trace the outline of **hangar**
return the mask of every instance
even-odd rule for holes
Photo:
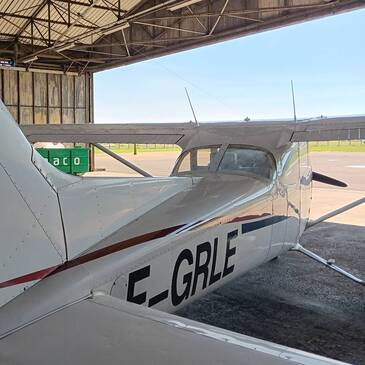
[[[0,6],[0,96],[19,124],[76,124],[93,123],[93,73],[104,70],[221,41],[359,8],[365,5],[362,0],[169,0],[163,1],[141,0],[30,0],[26,2],[18,0],[2,0]]]
[[[85,124],[94,123],[93,106],[93,73],[172,53],[313,19],[359,8],[365,6],[364,0],[172,0],[163,1],[141,0],[30,0],[25,3],[18,0],[2,0],[0,4],[0,97],[19,124]],[[344,244],[342,254],[349,251]],[[355,296],[360,297],[363,293],[358,290]],[[315,294],[321,295],[319,288]],[[354,348],[358,342],[354,341]]]

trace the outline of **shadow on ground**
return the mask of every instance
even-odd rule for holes
[[[177,314],[188,318],[270,341],[344,361],[360,365],[365,365],[365,288],[316,263],[305,256],[291,252],[276,260],[266,264],[242,276],[231,283],[180,310]],[[327,258],[334,258],[338,265],[361,277],[365,278],[365,227],[328,223],[322,223],[304,234],[301,240],[302,245]]]

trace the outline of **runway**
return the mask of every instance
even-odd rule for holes
[[[346,153],[342,152],[317,152],[310,154],[310,160],[314,170],[331,176],[348,183],[346,190],[352,190],[365,191],[365,152],[350,152]],[[314,187],[319,187],[324,184],[315,183]],[[326,186],[327,189],[332,189],[335,187]]]
[[[222,288],[193,303],[177,314],[196,320],[259,338],[359,365],[365,365],[365,289],[334,272],[297,253],[291,252],[244,275]],[[365,204],[315,227],[304,234],[301,240],[303,245],[326,258],[334,258],[337,264],[359,276],[365,278]],[[347,183],[347,188],[336,188],[314,182],[311,218],[316,218],[329,211],[365,196],[365,153],[349,153],[321,152],[311,154],[310,158],[315,171],[332,176]],[[179,152],[155,152],[143,154],[123,156],[155,175],[168,175]],[[108,157],[97,154],[97,167],[105,167],[108,171],[100,175],[126,176],[131,174],[127,168]]]

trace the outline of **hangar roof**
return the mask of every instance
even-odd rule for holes
[[[79,72],[103,70],[228,39],[242,36],[365,6],[364,0],[168,0],[162,1],[148,0],[0,0],[0,66],[10,65],[26,68]]]

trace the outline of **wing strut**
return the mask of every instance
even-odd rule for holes
[[[365,203],[365,197],[359,199],[340,208],[326,214],[322,216],[315,220],[312,220],[307,223],[306,229],[313,227],[313,226],[326,220],[358,206],[364,203]]]
[[[115,153],[98,143],[90,143],[94,146],[112,157],[125,165],[138,173],[145,177],[152,177],[152,175],[148,173],[132,163]]]

